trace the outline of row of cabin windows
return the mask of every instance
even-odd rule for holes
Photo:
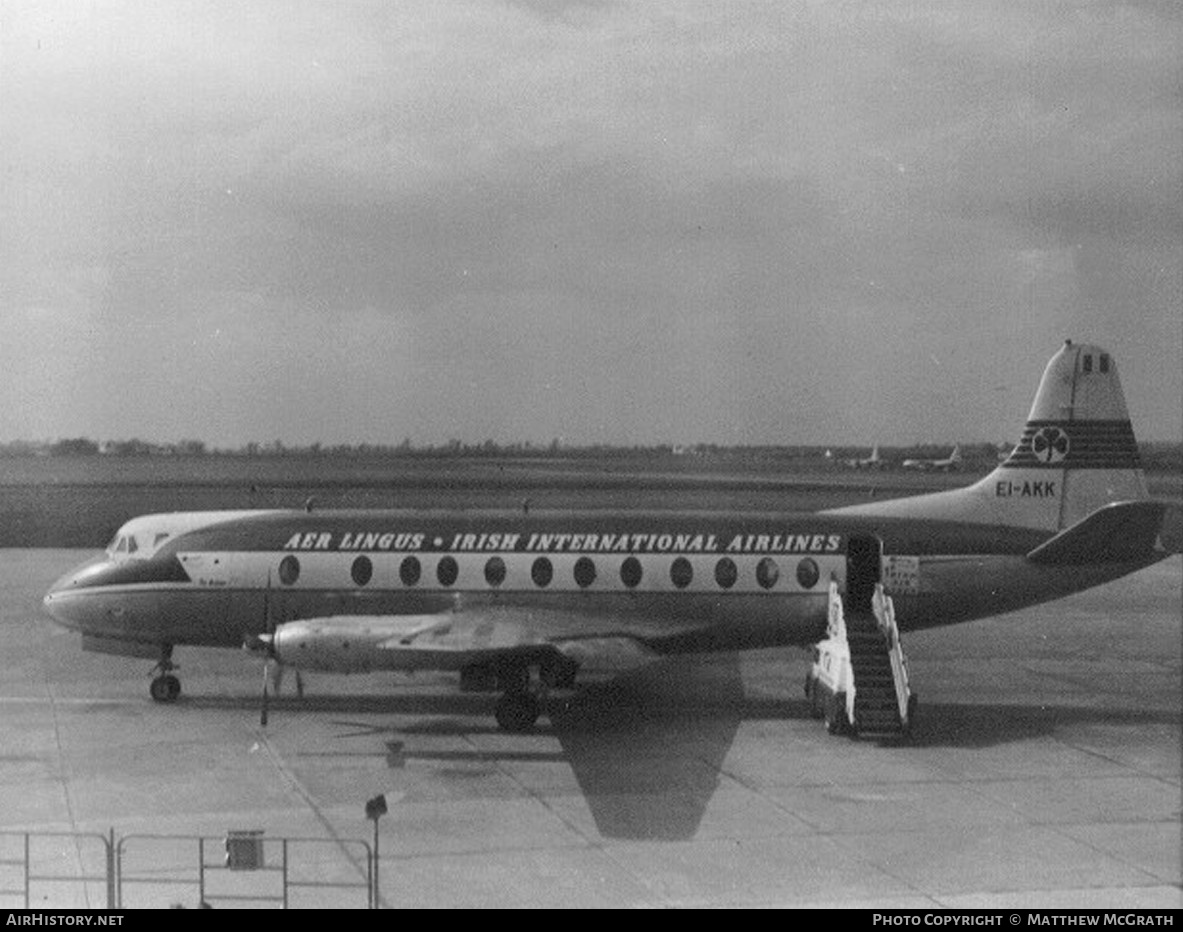
[[[729,589],[738,581],[739,573],[736,563],[729,556],[718,559],[714,569],[714,580],[721,589]],[[686,557],[677,557],[670,565],[668,577],[677,589],[686,589],[693,580],[694,568]],[[764,557],[757,563],[755,574],[757,582],[765,590],[774,588],[780,577],[780,567],[772,557]],[[585,589],[591,586],[597,578],[597,566],[591,558],[584,556],[575,561],[572,577],[578,586]],[[635,557],[630,556],[621,563],[619,573],[621,582],[629,589],[637,588],[643,577],[642,563]],[[422,575],[421,561],[416,556],[406,556],[399,565],[400,581],[409,588],[418,584]],[[553,563],[546,557],[537,557],[531,567],[531,579],[538,588],[549,587],[554,575]],[[450,587],[457,581],[459,568],[455,557],[444,555],[436,565],[436,577],[441,586]],[[503,583],[507,574],[506,562],[499,556],[493,556],[486,561],[484,568],[485,581],[495,589]],[[796,579],[803,588],[812,588],[819,580],[819,568],[814,560],[808,557],[800,560],[796,568]],[[357,556],[351,566],[351,578],[358,587],[365,587],[373,576],[373,564],[368,556]],[[284,585],[292,585],[299,579],[300,563],[294,555],[287,555],[279,565],[279,578]]]

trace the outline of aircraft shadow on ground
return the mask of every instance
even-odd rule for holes
[[[389,766],[399,769],[412,759],[445,766],[471,762],[568,763],[602,837],[626,839],[676,840],[693,838],[718,785],[737,731],[745,721],[803,721],[815,726],[818,741],[841,743],[851,739],[828,736],[821,721],[814,722],[805,699],[745,697],[738,658],[715,660],[706,681],[687,686],[684,666],[673,663],[584,688],[541,721],[533,735],[554,736],[560,747],[511,740],[438,750],[415,748],[416,736],[501,736],[491,714],[497,697],[485,694],[310,695],[272,700],[272,722],[307,711],[339,715],[340,738],[378,737]],[[1180,725],[1179,712],[1064,706],[941,703],[921,704],[915,731],[908,742],[862,737],[857,741],[907,749],[975,749],[1041,738],[1079,725]],[[248,708],[259,705],[242,697],[193,697],[180,702],[194,708]],[[395,715],[413,720],[395,723],[353,720],[358,715]],[[357,752],[325,751],[327,757]]]

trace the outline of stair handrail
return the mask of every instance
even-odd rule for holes
[[[846,639],[846,632],[843,605],[838,582],[835,578],[831,578],[829,586],[827,637]]]
[[[908,719],[910,691],[906,658],[903,652],[895,617],[893,601],[885,592],[882,584],[877,582],[872,599],[872,610],[879,626],[886,639],[900,719],[905,730],[909,725]]]
[[[855,696],[856,686],[853,674],[842,599],[837,579],[832,575],[829,586],[829,593],[827,634],[830,639],[840,640],[845,647],[841,671],[837,679],[840,690],[845,693],[846,701],[847,721],[853,724],[855,720]]]

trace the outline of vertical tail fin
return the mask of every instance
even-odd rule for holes
[[[1014,500],[1023,483],[1057,482],[1055,499],[1035,526],[1063,530],[1109,502],[1144,499],[1148,497],[1138,449],[1114,360],[1107,351],[1093,345],[1075,345],[1068,341],[1047,366],[1020,441],[1011,454],[987,481],[993,480],[999,504]]]
[[[1109,502],[1146,499],[1147,492],[1137,447],[1114,359],[1099,346],[1066,342],[1047,364],[1021,439],[1006,460],[988,476],[968,488],[838,510],[843,513],[890,517],[910,517],[1036,528],[1054,531],[1068,527]]]

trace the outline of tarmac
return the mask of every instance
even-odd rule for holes
[[[1032,610],[905,637],[913,683],[921,698],[916,735],[906,745],[830,736],[809,713],[801,690],[809,660],[802,650],[778,650],[673,659],[581,692],[565,712],[528,735],[502,735],[491,718],[494,696],[461,694],[449,675],[305,677],[305,698],[295,698],[290,674],[265,730],[260,725],[261,664],[242,652],[177,648],[184,693],[174,706],[155,705],[147,696],[151,661],[85,654],[76,634],[55,627],[41,611],[40,598],[54,578],[89,555],[77,550],[4,550],[0,552],[0,906],[80,907],[198,905],[366,906],[366,853],[376,840],[365,802],[382,794],[389,810],[376,822],[381,907],[770,907],[1178,909],[1183,903],[1181,804],[1183,797],[1183,562],[1178,556],[1126,579]],[[262,832],[256,852],[259,870],[225,871],[224,837],[231,831]],[[120,873],[114,891],[104,882],[107,844]]]

